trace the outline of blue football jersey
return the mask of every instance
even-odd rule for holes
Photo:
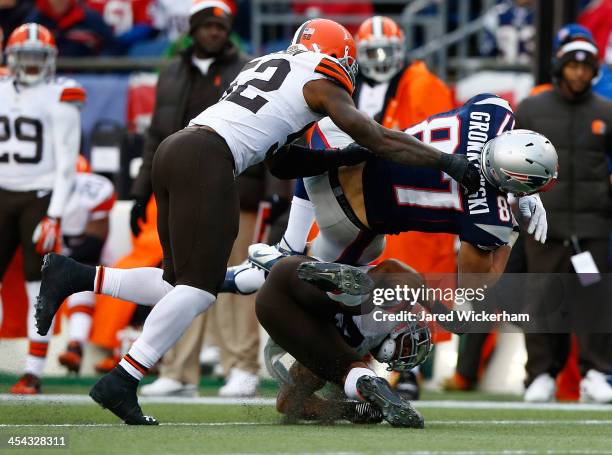
[[[395,234],[408,231],[457,234],[460,239],[482,249],[491,250],[508,243],[513,227],[513,218],[506,194],[497,190],[482,177],[479,191],[469,196],[464,195],[459,184],[441,171],[428,168],[402,165],[373,156],[366,163],[363,176],[363,190],[368,225],[378,234]],[[472,163],[479,165],[480,152],[485,143],[505,131],[512,129],[515,122],[513,112],[506,101],[493,94],[480,94],[471,99],[458,109],[435,115],[405,131],[446,153],[466,154]],[[311,145],[315,148],[325,146],[325,138],[315,130]]]

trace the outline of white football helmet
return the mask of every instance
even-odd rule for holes
[[[481,170],[488,182],[500,190],[520,196],[545,191],[552,187],[556,181],[558,174],[558,158],[555,148],[545,136],[530,130],[518,129],[505,132],[486,143],[481,152]]]

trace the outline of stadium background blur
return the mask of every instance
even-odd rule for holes
[[[459,105],[477,93],[488,92],[498,94],[515,106],[528,95],[534,86],[549,81],[553,35],[563,24],[576,21],[590,28],[599,47],[603,66],[595,91],[605,96],[612,96],[607,62],[612,62],[612,41],[608,41],[612,27],[612,1],[530,0],[358,1],[237,0],[228,2],[235,13],[232,40],[246,53],[256,56],[286,48],[296,26],[311,17],[328,17],[344,24],[353,32],[362,21],[377,13],[394,18],[402,27],[406,35],[408,59],[424,59],[432,71],[452,87],[455,105]],[[82,153],[90,160],[93,171],[109,177],[114,183],[119,197],[111,216],[111,232],[104,251],[103,261],[111,265],[133,249],[128,216],[132,202],[129,189],[140,165],[144,133],[150,122],[154,106],[157,71],[190,42],[186,34],[191,0],[0,0],[0,24],[6,38],[16,26],[28,21],[48,22],[65,38],[77,14],[83,15],[87,21],[80,23],[78,44],[71,39],[58,39],[58,73],[69,75],[83,85],[89,97],[82,111]],[[500,333],[486,348],[482,359],[490,357],[491,346],[497,346],[479,386],[484,390],[505,393],[520,393],[523,387],[525,355],[523,336],[517,333]],[[21,369],[25,352],[25,296],[19,293],[7,294],[4,285],[2,296],[3,312],[0,347],[2,382],[8,384]],[[456,364],[458,340],[455,336],[448,342],[438,344],[432,366],[427,373],[432,387],[440,387],[443,379],[452,375]],[[95,375],[94,366],[111,348],[126,351],[124,344],[134,337],[126,329],[111,344],[93,341],[87,348],[81,375]],[[65,375],[56,361],[58,349],[66,343],[59,334],[52,342],[45,377]],[[49,13],[53,3],[67,11],[60,16]],[[570,391],[567,397],[576,399],[576,391]]]

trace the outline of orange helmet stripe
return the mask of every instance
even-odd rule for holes
[[[35,23],[28,23],[20,26],[11,33],[7,43],[7,49],[14,45],[30,43],[38,43],[55,49],[56,47],[54,38],[47,28]]]
[[[386,37],[389,38],[396,37],[402,39],[403,37],[403,32],[397,23],[388,17],[382,16],[373,16],[362,23],[358,30],[356,38],[359,40],[367,40],[373,38],[382,38]]]

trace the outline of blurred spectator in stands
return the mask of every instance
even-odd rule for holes
[[[146,134],[142,166],[131,190],[135,200],[131,215],[131,225],[134,235],[140,235],[140,223],[146,219],[146,205],[152,194],[151,177],[152,159],[159,144],[168,136],[186,126],[191,119],[216,102],[249,59],[236,48],[229,39],[233,17],[229,4],[219,0],[194,0],[190,12],[189,31],[194,43],[181,53],[160,74],[157,86],[156,104],[151,125]],[[207,317],[199,317],[192,325],[176,346],[164,357],[160,371],[160,378],[152,384],[141,389],[142,395],[196,395],[199,382],[199,357]],[[250,185],[248,171],[239,184],[244,185],[249,197],[258,192]],[[235,344],[248,333],[238,333],[234,330],[226,330],[220,335],[235,339]],[[245,235],[250,239],[254,227],[243,226],[241,214],[241,230],[239,236]],[[238,313],[235,307],[217,304],[217,307],[227,307],[228,311]],[[258,199],[254,204],[256,210]]]
[[[98,13],[74,0],[36,0],[36,9],[27,20],[44,25],[54,34],[57,44],[59,55],[73,57],[98,55],[104,52],[107,46],[112,46],[113,40],[112,30],[104,21]]]
[[[113,53],[118,54],[127,53],[133,44],[147,40],[155,35],[155,30],[152,25],[152,21],[149,12],[153,0],[86,0],[86,5],[101,15],[106,23],[112,28],[115,36],[115,43],[116,49]]]
[[[34,0],[0,0],[0,28],[2,28],[6,37],[10,36],[14,29],[26,22],[26,18],[30,15],[34,8]]]
[[[485,35],[480,44],[480,53],[484,56],[496,56],[501,60],[507,63],[530,63],[533,54],[535,29],[534,24],[534,14],[531,0],[504,0],[487,14],[485,18]]]
[[[343,23],[348,30],[352,33],[356,32],[358,28],[357,24],[345,23],[342,19],[343,16],[361,15],[365,18],[373,15],[374,11],[371,2],[367,1],[336,3],[332,1],[314,0],[309,2],[299,1],[294,2],[292,9],[294,14],[304,15],[309,19],[314,18],[335,16],[335,20]]]
[[[190,31],[190,19],[193,0],[153,0],[150,9],[150,14],[153,20],[153,26],[171,41],[175,41],[180,37]],[[235,3],[231,0],[223,0],[223,3],[229,7],[232,17],[236,15],[236,8]]]
[[[179,38],[183,34],[188,33],[189,29],[190,8],[192,4],[192,0],[154,0],[151,5],[150,12],[152,19],[154,28],[158,30],[165,38],[171,42]]]
[[[612,149],[612,103],[592,92],[592,81],[598,71],[598,49],[582,30],[566,27],[560,31],[557,40],[558,45],[553,62],[553,85],[551,90],[546,90],[523,101],[518,107],[516,113],[517,127],[535,130],[545,135],[554,143],[559,156],[559,183],[541,196],[550,219],[547,244],[542,245],[529,238],[525,239],[527,270],[532,273],[573,273],[574,269],[570,260],[579,250],[590,253],[598,270],[603,273],[608,271],[611,193],[608,176],[607,155]],[[527,333],[525,337],[528,356],[525,400],[534,402],[549,401],[555,396],[556,386],[555,379],[566,362],[570,348],[570,333]],[[602,402],[612,402],[612,388],[605,377],[612,369],[612,335],[607,333],[577,333],[579,352],[579,365],[583,378],[580,384],[581,399]],[[532,297],[530,304],[537,306],[539,314],[554,314],[559,303],[553,297],[545,300]],[[550,290],[551,283],[542,279],[539,287],[529,287],[534,296]],[[590,307],[590,314],[600,314],[603,308],[593,307],[593,301]],[[596,284],[582,290],[603,285]],[[601,305],[610,304],[604,300]]]

